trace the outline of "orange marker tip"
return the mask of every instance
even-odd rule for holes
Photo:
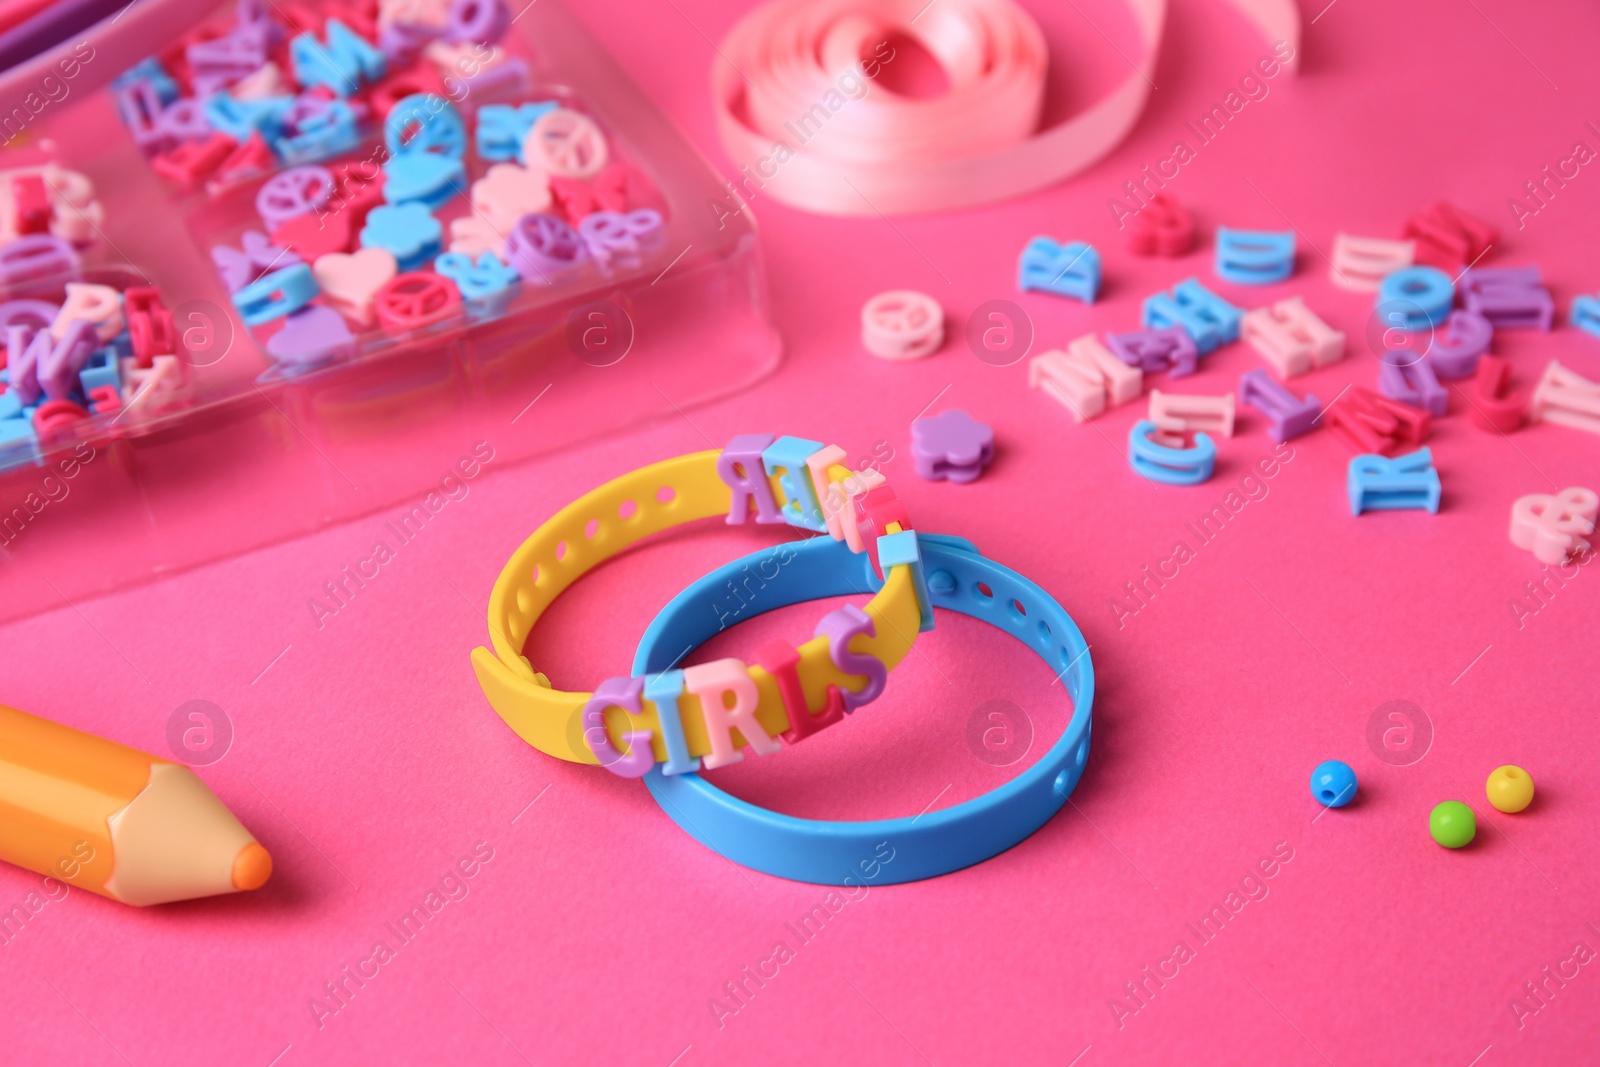
[[[241,849],[235,858],[232,869],[232,882],[235,888],[242,891],[254,890],[265,884],[272,873],[272,859],[267,850],[258,842],[252,841]]]

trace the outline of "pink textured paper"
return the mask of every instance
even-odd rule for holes
[[[1600,480],[1600,440],[1546,425],[1503,438],[1469,426],[1458,394],[1431,441],[1445,492],[1441,513],[1347,514],[1344,447],[1321,430],[1203,547],[1189,530],[1272,448],[1259,417],[1246,412],[1210,483],[1186,490],[1150,485],[1126,470],[1125,436],[1142,402],[1083,427],[1025,383],[1025,364],[996,369],[973,358],[961,334],[970,312],[992,298],[1027,308],[1041,351],[1092,330],[1135,328],[1140,299],[1193,273],[1213,285],[1210,242],[1180,263],[1123,254],[1105,201],[1162,159],[1270,48],[1221,0],[1178,0],[1146,117],[1124,147],[1066,187],[991,209],[890,223],[809,217],[756,200],[788,362],[749,394],[604,444],[511,470],[493,462],[338,613],[317,623],[307,602],[390,532],[397,511],[0,630],[0,699],[164,754],[170,713],[191,698],[220,704],[237,733],[230,752],[200,773],[275,854],[278,872],[261,893],[139,912],[78,892],[3,930],[6,1063],[261,1064],[1178,1064],[1575,1064],[1592,1062],[1600,1030],[1600,940],[1595,632],[1600,570],[1585,568],[1520,621],[1509,605],[1542,568],[1506,539],[1516,497]],[[663,815],[640,784],[556,762],[521,744],[486,706],[469,669],[492,579],[516,542],[558,507],[615,473],[753,431],[796,432],[868,455],[879,440],[896,450],[886,469],[923,528],[962,534],[1051,590],[1084,627],[1099,677],[1093,755],[1073,802],[1029,841],[976,869],[851,899],[742,870],[702,849]],[[1586,4],[1316,2],[1305,13],[1302,79],[1274,78],[1167,186],[1202,225],[1298,230],[1301,260],[1292,281],[1257,291],[1216,287],[1248,307],[1295,292],[1353,339],[1347,361],[1292,383],[1323,398],[1377,378],[1364,338],[1371,297],[1333,289],[1325,259],[1337,231],[1392,237],[1409,213],[1442,196],[1503,229],[1497,264],[1540,263],[1561,309],[1598,286],[1600,172],[1585,164],[1519,229],[1505,202],[1584,142],[1593,150],[1600,14]],[[745,796],[812,816],[908,815],[988,789],[1027,762],[997,769],[973,756],[967,725],[986,701],[1008,699],[1027,711],[1036,755],[1060,731],[1066,709],[1042,662],[973,621],[946,616],[856,722],[721,779]],[[529,649],[558,684],[579,687],[624,670],[649,615],[689,579],[775,536],[708,524],[606,566],[559,603]],[[584,17],[719,166],[706,88],[713,47],[742,4],[594,0]],[[1060,64],[1053,97],[1069,109],[1123,77],[1131,27],[1112,3],[1079,3],[1041,13]],[[952,340],[921,363],[882,363],[858,348],[858,309],[873,293],[908,286],[936,295],[949,312]],[[969,487],[919,482],[906,455],[911,418],[952,406],[993,423],[1000,447],[993,469]],[[1093,307],[1014,291],[1016,253],[1034,233],[1094,242],[1106,261],[1103,300]],[[1600,378],[1600,341],[1565,327],[1496,339],[1525,388],[1550,358]],[[1366,741],[1375,709],[1409,700],[1432,722],[1432,748],[1410,767],[1383,763]],[[389,930],[481,842],[492,854],[409,942]],[[1123,626],[1108,604],[1182,538],[1195,556]],[[1513,761],[1533,773],[1539,798],[1520,816],[1489,812],[1481,786],[1491,768]],[[1427,838],[1427,811],[1444,798],[1467,799],[1481,816],[1477,843],[1450,853]],[[1306,785],[1312,766],[1344,758],[1362,778],[1358,802],[1322,816]],[[1276,850],[1282,862],[1210,941],[1191,929]],[[1176,391],[1221,394],[1260,359],[1231,345]],[[761,633],[805,634],[820,604],[739,629],[707,652],[747,650]],[[2,868],[0,911],[24,902],[40,878]],[[481,430],[489,445],[540,431],[532,417]],[[347,977],[383,940],[393,955],[360,985]],[[808,942],[789,927],[818,906],[831,918]]]

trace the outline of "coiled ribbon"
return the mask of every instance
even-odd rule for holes
[[[777,0],[753,11],[734,27],[722,45],[712,80],[719,133],[730,156],[766,193],[797,208],[835,215],[902,214],[942,210],[1009,198],[1053,184],[1089,166],[1116,146],[1133,127],[1145,103],[1164,27],[1167,0],[1129,0],[1144,45],[1137,69],[1091,107],[1041,132],[1049,51],[1035,19],[1008,0]],[[914,38],[942,65],[950,88],[931,100],[902,96],[864,76],[863,67],[881,43],[896,34]],[[1274,41],[1288,41],[1298,52],[1300,19],[1292,0],[1231,0]]]

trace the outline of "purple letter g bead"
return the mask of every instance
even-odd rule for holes
[[[582,714],[584,738],[602,766],[618,776],[636,778],[643,776],[654,764],[654,755],[651,747],[652,733],[648,730],[629,731],[623,737],[631,750],[624,756],[611,742],[605,726],[604,711],[613,705],[638,715],[642,714],[641,693],[645,679],[641,677],[612,677],[601,684],[584,707]]]

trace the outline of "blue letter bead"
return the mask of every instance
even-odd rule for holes
[[[239,142],[247,141],[251,134],[259,131],[268,142],[280,136],[283,120],[294,105],[294,97],[284,95],[248,100],[236,100],[225,91],[220,91],[208,98],[203,107],[205,117],[211,126]]]
[[[0,471],[30,463],[41,464],[42,460],[37,435],[32,422],[31,412],[21,412],[16,417],[0,418]],[[15,395],[9,392],[0,396]]]
[[[120,392],[121,383],[117,349],[114,344],[97,349],[79,373],[80,389],[86,397],[92,394],[93,390],[102,386],[109,385]]]
[[[170,104],[180,96],[179,86],[167,73],[155,56],[148,56],[113,79],[110,87],[115,90],[143,81],[149,82],[162,104]]]
[[[324,85],[342,98],[359,91],[363,81],[370,83],[382,78],[386,72],[387,62],[381,51],[351,30],[338,19],[330,17],[325,24],[326,43],[319,43],[312,32],[301,33],[290,41],[290,55],[296,80],[303,86]]]
[[[466,150],[466,131],[459,112],[449,101],[435,94],[417,93],[406,97],[397,102],[387,115],[384,124],[385,143],[393,156],[423,152],[461,158]]]
[[[1427,266],[1413,266],[1392,272],[1384,278],[1380,286],[1377,308],[1392,325],[1408,331],[1423,330],[1445,321],[1451,311],[1455,292],[1454,282],[1446,272]]]
[[[1339,808],[1345,806],[1355,797],[1357,790],[1357,779],[1352,767],[1340,760],[1328,760],[1318,765],[1313,771],[1310,783],[1312,793],[1317,802],[1329,808]]]
[[[667,750],[667,759],[660,769],[663,774],[672,775],[698,771],[701,765],[699,758],[691,758],[683,729],[679,701],[684,688],[684,675],[682,670],[672,670],[657,674],[646,675],[643,696],[655,705],[658,719],[658,729]]]
[[[557,101],[538,101],[515,106],[503,104],[484,105],[477,111],[476,145],[479,156],[490,161],[520,160],[522,144],[528,131],[541,115],[558,107]]]
[[[1129,431],[1129,464],[1134,471],[1149,480],[1168,485],[1196,485],[1208,480],[1213,474],[1217,453],[1212,437],[1203,432],[1196,432],[1192,448],[1178,448],[1160,444],[1150,439],[1158,429],[1152,420],[1139,420]]]
[[[903,530],[896,533],[882,535],[877,539],[878,560],[886,581],[891,567],[902,564],[910,564],[920,613],[919,633],[934,629],[933,607],[915,530]]]
[[[823,447],[822,443],[784,435],[762,452],[763,465],[768,476],[777,475],[786,500],[781,509],[786,523],[793,526],[816,531],[826,530],[826,526],[806,461],[813,454]]]
[[[1097,297],[1101,274],[1099,253],[1089,244],[1075,241],[1063,245],[1046,236],[1035,236],[1027,245],[1019,257],[1018,286],[1021,291],[1041,291],[1077,299],[1091,305]]]
[[[1432,465],[1431,450],[1425,447],[1415,452],[1392,458],[1371,454],[1358,455],[1350,460],[1347,478],[1347,491],[1352,514],[1358,516],[1365,510],[1423,509],[1436,514],[1440,506],[1441,482]]]
[[[1600,338],[1600,299],[1589,295],[1579,295],[1574,300],[1569,320],[1571,325]]]
[[[319,289],[308,265],[301,263],[269,273],[234,293],[232,299],[246,325],[255,326],[289,314],[307,305],[318,294]]]
[[[268,139],[276,153],[285,165],[297,165],[325,160],[355,149],[361,143],[354,112],[346,100],[333,100],[320,113],[299,123],[295,136]]]
[[[1287,279],[1293,272],[1296,242],[1294,232],[1248,231],[1217,227],[1215,271],[1219,277],[1234,284],[1255,285],[1267,284]]]
[[[1142,326],[1156,329],[1180,326],[1189,334],[1202,354],[1210,352],[1221,344],[1238,340],[1242,314],[1240,310],[1206,288],[1193,277],[1179,283],[1170,294],[1159,293],[1147,298],[1142,305]]]

